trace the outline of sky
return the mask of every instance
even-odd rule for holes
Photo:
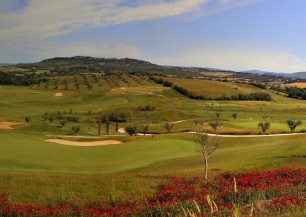
[[[276,72],[293,72],[306,71],[306,0],[300,0],[135,0],[0,0],[0,63],[17,63],[36,62],[47,58],[60,57],[69,57],[79,55],[110,58],[135,58],[162,65],[207,67],[241,71],[253,69]]]

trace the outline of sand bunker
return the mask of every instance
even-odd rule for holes
[[[12,126],[14,125],[21,124],[23,123],[13,122],[0,122],[0,129],[14,129]]]
[[[118,131],[120,133],[126,133],[125,129],[123,128],[119,128]]]
[[[63,93],[57,92],[59,93],[55,93],[54,96],[59,97],[64,96]]]
[[[101,146],[108,145],[121,144],[122,142],[115,140],[107,140],[101,141],[83,142],[78,142],[65,140],[59,139],[50,139],[46,140],[46,141],[55,143],[64,145],[75,146],[81,146],[85,147],[94,146]]]

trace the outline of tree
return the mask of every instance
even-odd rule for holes
[[[77,125],[72,127],[72,132],[73,130],[74,134],[78,136],[78,135],[80,131],[80,127],[81,126]]]
[[[302,121],[300,120],[297,121],[289,120],[288,119],[287,124],[292,133],[294,131],[296,127],[302,125]]]
[[[101,129],[102,121],[100,117],[96,117],[96,122],[98,125],[98,134],[100,137],[101,133]]]
[[[169,122],[167,122],[164,124],[164,128],[168,131],[166,132],[170,133],[174,126],[174,124]]]
[[[140,128],[140,130],[145,136],[147,132],[148,134],[149,129],[149,125],[142,125]]]
[[[137,132],[138,130],[136,125],[127,125],[125,128],[125,130],[130,136],[137,135]]]
[[[48,117],[48,119],[51,125],[53,123],[55,116],[54,118],[54,114],[50,114]]]
[[[196,134],[197,140],[200,145],[200,152],[202,155],[204,160],[205,170],[204,176],[207,181],[208,175],[208,160],[211,155],[220,147],[221,143],[221,142],[217,136],[216,136],[209,138],[208,134],[205,131],[201,130],[203,131],[198,131]]]
[[[238,113],[233,113],[232,116],[234,120],[236,120],[238,116]]]
[[[262,123],[261,121],[258,125],[259,129],[260,127],[262,132],[264,135],[266,132],[270,127],[270,122],[264,121]]]
[[[115,124],[116,130],[117,133],[119,128],[118,124],[120,120],[120,116],[118,112],[111,112],[110,116],[110,120],[114,122],[115,122],[116,126]]]
[[[217,118],[219,118],[221,114],[220,112],[217,112],[215,113]]]
[[[49,114],[50,113],[46,112],[41,116],[44,121],[46,121],[48,118]]]
[[[108,136],[109,132],[109,128],[111,123],[110,117],[110,114],[107,112],[101,115],[101,119],[102,123],[104,123],[106,127],[106,133]]]
[[[61,126],[62,129],[65,125],[66,123],[66,121],[65,120],[60,120],[60,122],[59,122]]]
[[[25,121],[27,125],[28,125],[31,119],[30,115],[29,117],[28,115],[26,118],[25,116]]]
[[[197,119],[194,121],[197,127],[198,124],[202,126],[204,122],[204,120],[202,119]]]
[[[216,122],[210,122],[209,125],[210,126],[215,130],[213,131],[217,131],[222,125],[222,122],[218,121],[214,121]]]

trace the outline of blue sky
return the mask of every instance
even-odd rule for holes
[[[34,62],[57,56],[65,56],[86,55],[98,57],[134,58],[146,60],[157,64],[168,65],[211,67],[233,70],[241,70],[256,69],[269,71],[286,72],[306,71],[306,0],[154,0],[8,0],[1,0],[0,9],[0,63]]]

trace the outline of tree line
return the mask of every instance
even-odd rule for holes
[[[36,74],[30,73],[32,74],[27,74],[17,75],[13,73],[9,73],[1,72],[0,70],[0,85],[6,85],[25,86],[30,86],[34,84],[38,84],[41,82],[47,82],[48,80],[47,78],[43,78]]]

